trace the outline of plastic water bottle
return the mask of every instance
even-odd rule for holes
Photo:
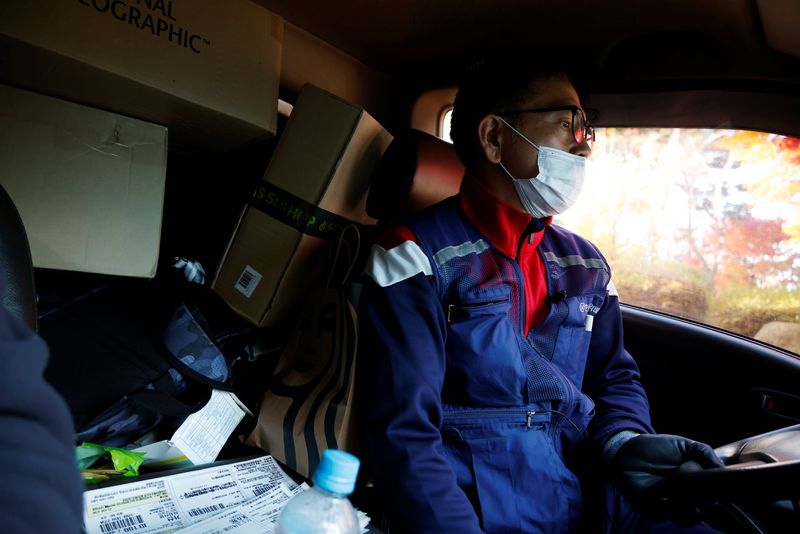
[[[358,534],[360,530],[356,513],[347,496],[353,492],[360,463],[357,457],[343,451],[330,449],[323,452],[320,463],[312,477],[312,488],[291,498],[282,511],[278,519],[276,533],[281,534]]]

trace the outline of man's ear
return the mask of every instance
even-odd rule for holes
[[[501,128],[502,123],[497,115],[490,114],[483,117],[478,124],[478,136],[480,145],[486,159],[491,163],[496,164],[500,162],[501,158],[501,141],[503,128]]]

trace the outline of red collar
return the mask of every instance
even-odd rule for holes
[[[502,252],[512,258],[516,257],[518,245],[523,236],[530,234],[529,226],[534,219],[530,214],[515,207],[501,199],[476,178],[467,173],[461,183],[460,196],[460,203],[461,207],[468,217],[487,238]],[[537,247],[543,236],[543,230],[534,233],[533,245]],[[548,217],[544,225],[549,225],[552,221],[552,217]]]

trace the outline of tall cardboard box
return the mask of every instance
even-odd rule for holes
[[[284,20],[250,0],[41,0],[5,1],[0,2],[0,82],[169,126],[171,138],[185,144],[217,150],[224,150],[275,134]]]
[[[5,188],[17,207],[28,235],[34,267],[140,277],[155,276],[159,251],[167,156],[167,129],[161,126],[18,89],[0,85],[0,184]]]
[[[313,277],[320,276],[324,261],[325,241],[335,236],[350,221],[366,224],[375,223],[364,210],[372,171],[393,137],[367,112],[313,86],[307,85],[302,90],[262,181],[242,215],[213,281],[213,288],[241,315],[257,325],[273,326],[289,319],[305,297]]]

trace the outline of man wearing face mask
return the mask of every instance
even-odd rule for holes
[[[512,60],[488,62],[474,69],[460,87],[455,102],[451,130],[455,148],[466,169],[460,193],[387,230],[373,248],[365,272],[365,290],[362,300],[362,351],[369,363],[368,433],[372,471],[392,532],[708,532],[704,528],[646,521],[630,507],[623,495],[641,509],[648,503],[641,496],[673,470],[718,467],[721,463],[709,446],[676,436],[655,434],[650,424],[649,408],[636,363],[624,348],[618,298],[607,262],[594,244],[552,223],[552,217],[571,207],[579,195],[594,136],[574,87],[560,70],[543,65],[539,58],[531,70]]]

